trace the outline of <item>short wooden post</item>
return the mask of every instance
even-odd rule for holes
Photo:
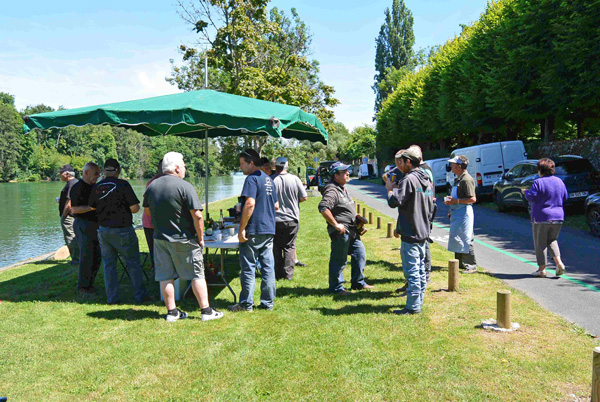
[[[593,353],[593,368],[592,383],[591,402],[600,402],[600,347],[595,347]]]
[[[366,207],[363,207],[362,210],[362,215],[365,219],[367,216]]]
[[[361,208],[361,207],[360,203],[356,203],[356,213],[359,214],[360,214]]]
[[[458,291],[459,287],[459,261],[456,259],[452,259],[448,261],[448,291]]]
[[[388,222],[387,227],[387,237],[390,238],[393,236],[393,224],[392,222]]]
[[[369,217],[368,215],[368,220],[369,224],[372,224],[373,222],[373,213],[371,212],[368,213]]]
[[[377,229],[381,229],[381,224],[382,220],[381,216],[378,216],[377,219]]]
[[[497,325],[502,328],[509,329],[511,328],[511,292],[506,290],[499,290],[497,293]]]

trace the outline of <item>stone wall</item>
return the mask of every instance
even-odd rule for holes
[[[525,146],[528,153],[528,157],[532,159],[538,159],[544,157],[549,157],[561,155],[578,155],[589,159],[592,164],[596,169],[600,170],[600,137],[590,137],[592,138],[587,138],[564,141],[558,141],[545,143],[543,142],[529,143]]]

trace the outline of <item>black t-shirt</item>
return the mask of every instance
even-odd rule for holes
[[[72,188],[78,181],[77,179],[70,179],[72,180],[67,181],[60,194],[59,205],[59,216],[63,217],[62,216],[63,212],[68,199],[69,199],[69,195],[70,191]],[[69,212],[68,216],[73,216],[72,212]]]
[[[154,228],[154,238],[171,242],[182,242],[196,238],[196,232],[192,216],[190,210],[204,210],[199,200],[196,191],[192,185],[184,180],[174,175],[167,174],[156,179],[148,186],[144,195],[143,206],[150,208],[151,216],[151,221]]]
[[[98,222],[100,226],[112,228],[122,228],[131,226],[133,222],[130,207],[140,203],[131,186],[127,181],[113,177],[108,177],[99,182],[93,187],[89,200],[89,205],[97,210],[98,216]]]
[[[88,184],[83,180],[79,180],[71,189],[69,197],[71,200],[71,207],[82,206],[89,206],[89,200],[93,185]],[[81,219],[92,222],[97,222],[98,220],[96,211],[91,211],[81,214],[74,214],[75,217]]]
[[[338,223],[344,224],[347,228],[355,223],[356,211],[355,206],[352,198],[345,188],[334,181],[333,181],[324,188],[322,199],[318,206],[319,213],[329,209]],[[329,228],[329,222],[328,224],[328,229],[331,234],[332,232]]]

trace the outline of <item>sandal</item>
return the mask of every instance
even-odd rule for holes
[[[563,264],[559,264],[561,265],[557,265],[556,272],[556,276],[560,276],[564,274],[565,270],[565,265]]]

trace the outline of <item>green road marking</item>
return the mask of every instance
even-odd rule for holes
[[[524,258],[507,251],[501,249],[477,239],[474,239],[475,242],[488,248],[520,261],[537,268],[538,267],[537,263],[528,260]],[[600,288],[577,279],[564,274],[560,277],[565,279],[575,284],[582,286],[586,288],[600,293]],[[351,185],[349,186],[358,191],[378,201],[383,202],[387,204],[387,200],[385,201],[370,194]],[[444,229],[449,231],[449,227],[445,225],[439,224],[434,222],[433,225],[439,228]],[[555,270],[547,268],[546,270],[555,275]]]

